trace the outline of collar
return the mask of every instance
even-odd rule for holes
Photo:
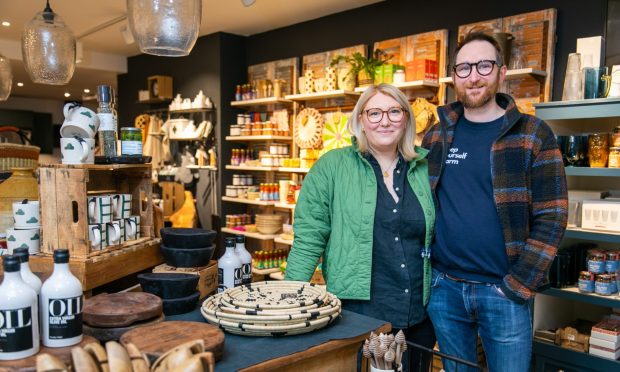
[[[511,96],[504,93],[496,93],[495,99],[499,106],[506,111],[504,115],[504,120],[502,124],[502,132],[515,124],[520,119],[523,114],[519,110],[514,100]],[[464,114],[464,107],[460,101],[455,102],[438,108],[438,115],[440,119],[440,122],[444,122],[447,124],[447,128],[453,127]]]

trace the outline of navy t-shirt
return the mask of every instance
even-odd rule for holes
[[[437,212],[435,241],[432,246],[432,256],[434,268],[454,276],[469,280],[498,284],[508,272],[509,266],[502,229],[494,200],[491,170],[491,146],[500,134],[503,117],[486,123],[471,122],[462,116],[456,125],[454,139],[448,154],[444,170],[437,188],[437,196],[439,204]]]

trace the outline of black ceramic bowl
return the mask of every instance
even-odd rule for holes
[[[196,228],[179,228],[165,227],[160,230],[160,234],[162,238],[163,244],[169,247],[182,248],[197,248],[208,247],[212,245],[217,233],[215,231]]]
[[[171,266],[188,268],[191,267],[198,267],[207,266],[214,253],[215,245],[212,245],[205,248],[190,248],[186,249],[180,248],[172,248],[162,244],[160,248],[166,264]]]
[[[163,307],[163,311],[165,315],[173,315],[186,313],[192,311],[195,307],[200,295],[200,291],[196,291],[196,292],[188,296],[174,299],[162,299]]]
[[[179,273],[143,273],[138,275],[138,279],[143,291],[153,294],[163,299],[171,299],[185,297],[191,294],[196,290],[199,279],[198,275]]]

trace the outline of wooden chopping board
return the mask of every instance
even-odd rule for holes
[[[143,326],[146,326],[158,323],[163,322],[166,317],[162,314],[160,317],[134,323],[126,327],[92,327],[86,324],[83,324],[83,330],[84,334],[94,337],[102,343],[109,341],[119,341],[120,337],[125,333],[132,329]]]
[[[83,322],[94,327],[125,327],[137,322],[146,320],[158,317],[162,315],[163,308],[161,299],[153,294],[142,292],[121,292],[123,293],[102,294],[86,299],[83,311]]]
[[[222,356],[224,345],[224,334],[222,330],[214,326],[204,323],[184,321],[168,321],[160,323],[136,328],[125,333],[120,340],[121,344],[133,343],[144,353],[151,359],[155,359],[170,349],[183,343],[198,339],[203,339],[205,347],[205,351],[209,351],[213,353],[216,360],[220,360]]]
[[[78,346],[84,346],[93,342],[98,342],[95,338],[85,335],[84,334],[82,341],[78,344],[65,347],[55,348],[50,348],[46,347],[41,344],[39,352],[36,354],[27,358],[15,360],[0,361],[0,371],[18,371],[22,372],[29,371],[36,371],[36,359],[38,355],[45,353],[53,355],[59,358],[65,365],[70,365],[71,361],[71,348]]]

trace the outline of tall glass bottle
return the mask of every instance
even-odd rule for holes
[[[20,261],[20,273],[22,280],[32,288],[38,296],[40,294],[42,283],[38,276],[35,275],[31,270],[29,266],[29,255],[28,248],[15,248],[13,253]]]
[[[77,344],[82,340],[82,319],[83,293],[81,283],[71,272],[69,268],[69,251],[65,249],[54,250],[54,269],[52,274],[43,284],[41,289],[42,341],[46,347],[62,347]]]
[[[4,279],[0,286],[0,360],[12,360],[24,358],[36,354],[39,350],[39,332],[37,298],[36,292],[22,280],[20,273],[20,259],[13,255],[3,256]]]
[[[225,241],[226,250],[224,255],[218,260],[218,293],[223,291],[229,288],[233,288],[242,284],[241,263],[235,252],[235,238],[226,238]]]
[[[252,281],[252,258],[250,253],[246,250],[245,245],[245,237],[241,235],[237,235],[235,239],[236,240],[235,253],[238,257],[240,261],[241,265],[242,284],[250,284]]]
[[[112,108],[112,98],[113,94],[111,86],[107,85],[101,85],[97,87],[97,99],[99,104],[97,114],[100,124],[98,132],[99,144],[101,150],[101,154],[107,158],[118,156],[116,147],[117,141],[117,121]]]

